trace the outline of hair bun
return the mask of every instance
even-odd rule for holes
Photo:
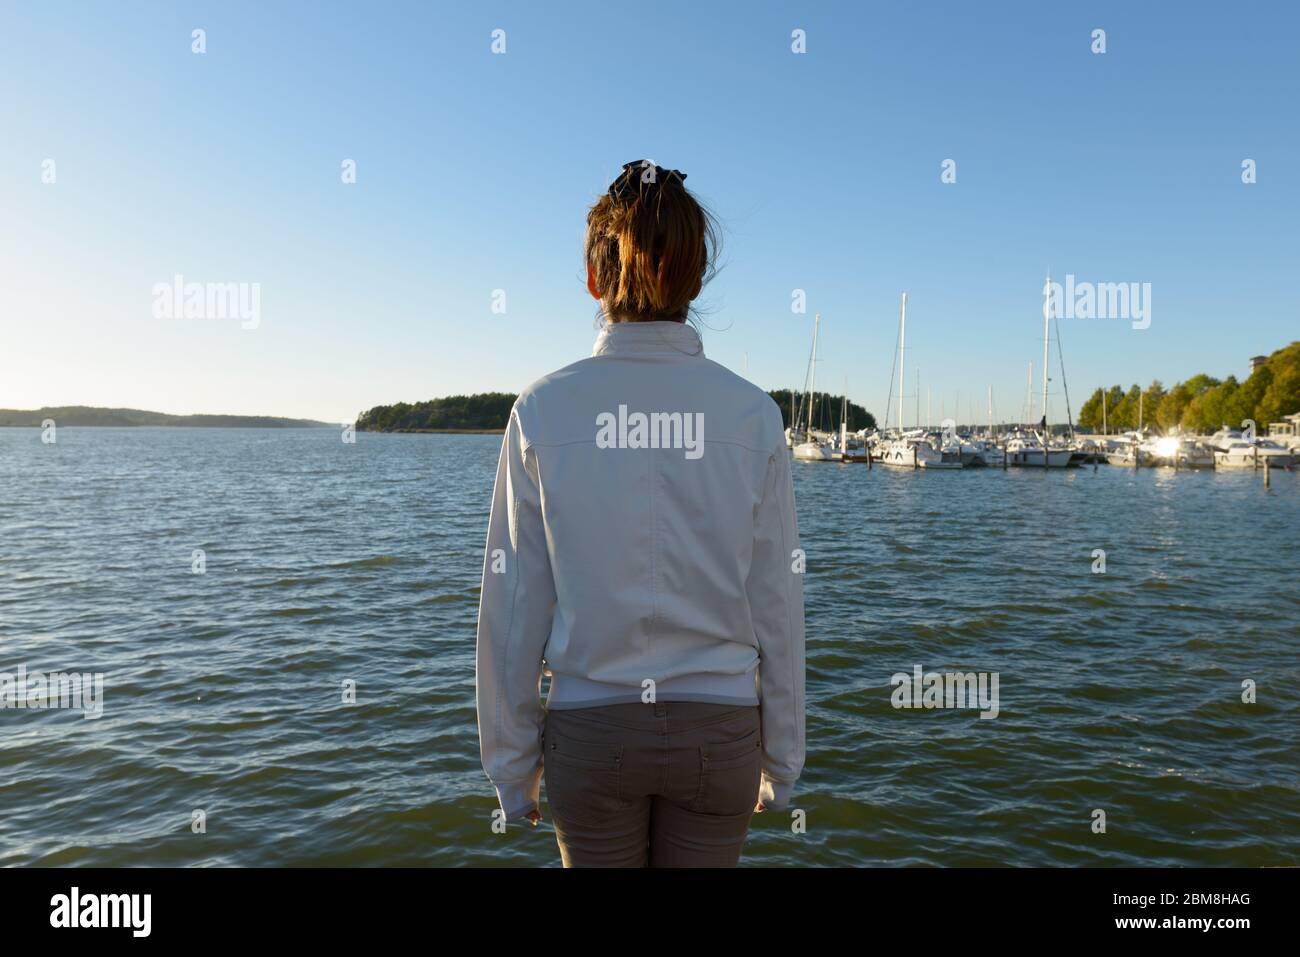
[[[648,160],[639,160],[624,164],[621,172],[609,186],[608,195],[613,199],[620,201],[630,201],[645,193],[652,191],[662,184],[674,181],[683,186],[686,173],[673,169],[666,169]]]

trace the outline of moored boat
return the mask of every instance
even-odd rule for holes
[[[1277,443],[1267,439],[1259,439],[1252,443],[1242,440],[1230,443],[1226,450],[1216,452],[1214,456],[1216,468],[1234,469],[1245,468],[1288,468],[1295,464],[1295,458],[1291,452]]]
[[[833,442],[826,435],[819,436],[813,426],[813,421],[815,402],[815,387],[817,346],[820,321],[820,314],[815,314],[812,346],[806,379],[808,407],[806,424],[801,428],[797,423],[787,430],[787,441],[793,449],[793,458],[802,461],[835,461]]]
[[[1193,439],[1180,436],[1168,436],[1144,443],[1142,447],[1143,463],[1155,467],[1165,467],[1198,469],[1215,467],[1215,454],[1213,450]]]
[[[805,461],[835,461],[834,447],[831,443],[813,440],[800,443],[793,448],[793,457],[798,460]]]
[[[945,453],[937,449],[926,438],[905,436],[884,443],[879,448],[876,460],[885,465],[898,468],[954,469],[963,468],[959,453]]]
[[[1045,447],[1042,441],[1035,432],[1027,435],[1017,435],[1008,440],[1006,447],[1007,464],[1010,466],[1047,468],[1065,468],[1069,466],[1073,453],[1070,448],[1056,447]]]

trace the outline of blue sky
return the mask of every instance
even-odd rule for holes
[[[896,335],[899,291],[909,291],[908,402],[919,369],[922,406],[983,420],[985,388],[992,385],[998,417],[1016,417],[1023,406],[1027,363],[1041,361],[1042,277],[1152,284],[1151,327],[1137,331],[1125,320],[1063,320],[1065,365],[1075,411],[1096,384],[1246,373],[1247,357],[1277,349],[1299,335],[1297,283],[1298,14],[1294,4],[910,3],[413,4],[250,3],[8,4],[0,14],[0,257],[0,408],[87,403],[182,412],[266,413],[342,421],[375,404],[476,391],[511,391],[590,352],[596,311],[580,280],[584,212],[625,161],[648,156],[679,170],[724,223],[723,270],[703,298],[706,353],[769,389],[802,383],[815,311],[823,316],[819,381],[883,414]],[[260,283],[261,322],[154,318],[151,288],[179,273],[189,281]],[[792,289],[807,290],[808,314],[791,313]],[[1256,160],[1258,183],[1243,185],[1240,163]],[[191,53],[192,29],[206,30],[207,53]],[[356,160],[357,184],[341,183],[342,160]],[[791,53],[793,29],[806,30],[807,53]],[[1090,52],[1094,28],[1106,30],[1106,53]],[[956,160],[957,182],[940,182],[943,160]],[[491,53],[492,30],[505,30],[506,54]],[[506,290],[506,314],[491,311],[494,289]],[[1053,383],[1052,419],[1064,417],[1058,382]],[[42,183],[44,160],[54,159],[57,182]]]

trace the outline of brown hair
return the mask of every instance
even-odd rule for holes
[[[713,217],[683,185],[684,174],[656,167],[650,174],[647,165],[627,164],[624,172],[588,212],[584,254],[607,320],[614,322],[665,320],[685,321],[693,301],[713,274],[717,245],[717,225]]]

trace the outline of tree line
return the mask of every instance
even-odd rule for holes
[[[1190,432],[1213,432],[1225,426],[1239,428],[1245,419],[1253,420],[1262,434],[1269,424],[1300,410],[1300,340],[1276,351],[1242,383],[1231,375],[1222,380],[1201,373],[1166,390],[1157,379],[1144,390],[1134,383],[1126,392],[1119,384],[1106,389],[1098,388],[1080,409],[1078,423],[1080,430],[1099,433],[1103,428],[1103,392],[1105,397],[1105,427],[1111,433],[1132,430],[1142,425],[1166,431],[1176,428]]]
[[[304,428],[337,427],[321,421],[270,416],[256,416],[221,414],[180,415],[132,409],[79,406],[67,406],[25,410],[0,409],[0,427],[41,427],[45,419],[53,420],[57,426],[96,427],[148,427],[157,426],[180,427],[252,428]]]
[[[355,425],[358,430],[392,432],[442,430],[454,431],[503,430],[507,425],[511,409],[517,397],[510,393],[493,392],[470,395],[452,396],[413,403],[402,402],[374,407],[360,414]],[[843,396],[818,395],[813,424],[830,429],[838,428]],[[848,426],[851,431],[875,427],[876,419],[862,407],[850,402],[848,406]],[[790,425],[792,398],[797,409],[800,395],[789,390],[775,390],[768,393],[781,409],[784,425]],[[806,423],[807,411],[805,406],[801,418]]]
[[[356,426],[357,430],[393,432],[438,430],[465,431],[504,430],[507,424],[510,413],[517,396],[511,393],[491,392],[478,394],[443,397],[415,403],[398,402],[394,404],[376,406],[358,416]]]
[[[838,431],[845,396],[828,394],[816,394],[813,412],[813,424],[815,428],[831,431]],[[787,389],[769,391],[768,395],[774,399],[781,410],[784,427],[790,427],[793,413],[798,413],[800,422],[806,426],[808,419],[808,407],[799,403],[804,394]],[[847,426],[850,433],[865,429],[875,429],[877,425],[874,415],[861,406],[849,401],[847,411]]]

